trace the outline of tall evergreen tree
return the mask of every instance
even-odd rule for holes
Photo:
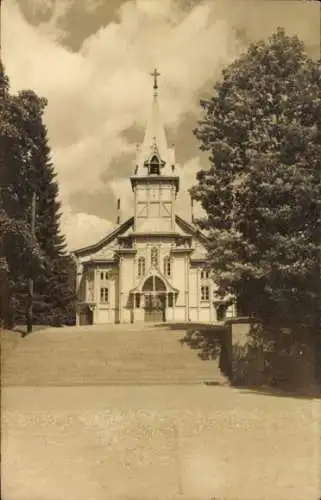
[[[60,232],[60,205],[58,199],[58,189],[53,166],[50,160],[50,149],[48,144],[46,127],[43,122],[43,115],[47,100],[39,98],[33,91],[22,91],[16,96],[8,96],[3,111],[4,130],[1,139],[5,145],[6,156],[0,175],[0,181],[7,186],[2,198],[3,202],[3,207],[9,217],[16,220],[24,220],[26,226],[30,228],[31,216],[31,201],[33,192],[36,192],[36,236],[39,246],[44,257],[44,265],[41,271],[34,276],[34,321],[38,323],[71,323],[73,319],[73,312],[74,294],[67,270],[72,266],[72,262],[67,254],[65,241]],[[16,320],[24,322],[27,292],[27,284],[24,272],[18,275],[10,267],[10,275],[16,301]]]
[[[37,106],[38,98],[31,92],[23,91],[20,96],[25,105],[33,111],[31,119],[32,128],[37,135],[37,149],[33,158],[33,167],[35,171],[34,187],[37,194],[36,213],[36,235],[42,251],[46,257],[46,263],[45,272],[35,280],[35,296],[34,313],[36,321],[42,323],[72,323],[74,319],[74,289],[71,285],[69,275],[73,262],[67,254],[65,238],[60,231],[60,203],[58,199],[59,192],[53,165],[51,161],[51,155],[47,137],[47,131],[43,121],[43,107]]]
[[[195,133],[201,144],[201,149],[209,152],[209,168],[201,170],[197,176],[198,183],[192,190],[193,196],[200,202],[206,213],[205,217],[198,221],[201,227],[209,231],[209,257],[219,288],[218,292],[222,298],[228,294],[237,296],[242,310],[260,319],[267,331],[278,336],[286,327],[296,341],[320,341],[320,276],[321,182],[321,72],[320,63],[309,59],[300,40],[296,37],[287,37],[283,29],[279,29],[268,41],[253,44],[245,54],[223,71],[223,79],[215,85],[215,96],[201,102],[204,114]]]
[[[14,179],[19,179],[19,172],[25,168],[25,160],[29,155],[31,143],[26,141],[23,126],[23,110],[21,104],[9,95],[9,83],[4,71],[2,63],[0,62],[0,177],[0,285],[1,289],[0,312],[1,323],[8,327],[12,326],[13,314],[14,292],[16,288],[16,283],[22,278],[32,278],[43,269],[43,260],[38,243],[32,235],[26,220],[24,209],[20,204],[19,196],[15,191],[15,184]],[[12,170],[8,171],[11,165]]]

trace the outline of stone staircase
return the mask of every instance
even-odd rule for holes
[[[157,325],[135,324],[133,325],[99,325],[82,327],[52,328],[37,332],[20,340],[14,350],[3,363],[2,378],[2,385],[41,386],[116,385],[198,384],[223,385],[227,384],[227,379],[219,370],[217,359],[204,361],[198,356],[198,351],[181,341],[186,334],[186,329],[177,329],[169,325]]]

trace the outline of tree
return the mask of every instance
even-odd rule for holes
[[[9,263],[9,279],[16,306],[16,319],[24,322],[27,296],[27,277],[33,277],[35,290],[34,317],[35,322],[50,323],[72,322],[72,305],[74,301],[74,295],[66,269],[70,264],[70,259],[67,255],[65,239],[60,232],[60,205],[58,199],[58,189],[53,166],[50,160],[50,149],[48,145],[47,131],[43,121],[43,115],[47,100],[38,97],[33,91],[23,91],[13,97],[10,93],[6,82],[5,97],[1,103],[0,115],[1,121],[0,132],[1,152],[0,184],[6,186],[2,193],[2,207],[8,219],[24,225],[26,233],[31,223],[31,201],[33,193],[36,192],[36,239],[43,258],[42,265],[36,272],[29,271],[29,267],[23,270],[13,262]],[[10,256],[17,254],[16,239],[11,240]]]
[[[203,117],[194,133],[201,143],[201,150],[209,152],[210,167],[197,173],[198,184],[191,189],[193,197],[201,203],[206,215],[198,220],[200,227],[207,230],[209,239],[209,256],[220,298],[236,295],[241,309],[261,321],[266,331],[278,337],[281,331],[291,331],[291,338],[304,343],[307,338],[319,339],[320,287],[320,219],[321,185],[320,181],[321,161],[321,76],[320,62],[309,60],[298,37],[288,37],[281,28],[266,42],[261,41],[252,45],[246,53],[223,71],[223,79],[215,85],[215,96],[201,102]]]
[[[46,258],[45,271],[35,279],[35,296],[34,313],[36,321],[42,323],[71,323],[74,319],[74,309],[75,296],[74,286],[70,283],[69,274],[73,264],[67,253],[65,238],[60,231],[60,203],[58,199],[59,192],[47,137],[47,131],[43,121],[43,114],[44,108],[38,104],[39,99],[31,92],[24,92],[19,95],[30,111],[30,129],[33,130],[33,135],[37,137],[37,148],[33,156],[33,165],[35,176],[33,183],[37,196],[36,234],[40,247]]]
[[[9,95],[9,83],[0,61],[0,87],[1,91],[0,100],[0,192],[0,269],[1,291],[0,318],[5,326],[11,327],[13,322],[12,306],[14,299],[14,283],[19,277],[30,278],[41,272],[43,265],[43,258],[37,240],[33,238],[26,222],[22,208],[19,204],[19,199],[15,193],[13,179],[8,178],[9,164],[12,168],[11,173],[17,174],[24,165],[29,152],[29,145],[25,141],[22,125],[22,121],[17,118],[23,114],[22,106]],[[9,114],[13,111],[12,116]]]

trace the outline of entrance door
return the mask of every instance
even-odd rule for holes
[[[145,295],[145,322],[165,322],[165,297],[163,293],[162,295],[156,294],[158,295]]]
[[[145,322],[165,322],[165,298],[166,288],[165,284],[159,277],[155,276],[151,276],[146,279],[142,289],[145,294]]]

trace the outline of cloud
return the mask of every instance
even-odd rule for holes
[[[33,27],[26,23],[15,4],[6,7],[8,20],[5,31],[5,51],[10,49],[7,65],[13,90],[32,86],[40,95],[45,95],[49,102],[46,112],[46,120],[55,165],[58,173],[63,209],[71,216],[66,208],[72,195],[81,192],[109,191],[110,203],[114,203],[114,198],[126,192],[124,210],[126,216],[130,210],[130,187],[128,177],[129,165],[124,165],[123,171],[118,167],[107,187],[103,180],[106,171],[113,168],[113,161],[130,152],[134,161],[135,144],[130,142],[121,134],[131,126],[140,127],[141,133],[149,110],[151,94],[151,80],[148,74],[157,62],[163,73],[161,85],[164,121],[178,125],[183,115],[196,107],[197,100],[196,93],[202,84],[227,57],[226,48],[227,28],[222,22],[208,24],[209,7],[205,5],[198,6],[189,14],[183,14],[172,1],[140,0],[136,2],[125,2],[119,11],[119,23],[111,23],[86,40],[79,53],[72,53],[59,44],[55,37],[45,35],[42,28]],[[220,43],[219,51],[214,56],[209,42]],[[62,11],[64,2],[51,21],[52,28]],[[70,234],[71,226],[65,222],[62,229]]]
[[[69,249],[72,250],[84,247],[98,241],[104,237],[115,225],[111,221],[83,212],[74,212],[69,206],[65,205],[61,222],[63,227]]]
[[[100,8],[104,5],[104,1],[106,0],[83,0],[83,6],[86,11],[90,13]]]
[[[148,116],[151,97],[151,79],[148,74],[156,66],[161,69],[160,87],[162,114],[165,122],[181,136],[186,136],[186,151],[190,142],[191,131],[199,116],[199,100],[205,85],[219,77],[222,67],[232,61],[247,42],[238,42],[237,29],[243,28],[250,38],[258,25],[263,26],[259,11],[255,6],[247,16],[248,9],[235,16],[234,1],[218,2],[209,1],[188,4],[174,0],[139,0],[119,1],[117,20],[101,27],[84,41],[79,52],[73,52],[64,46],[64,17],[77,2],[70,0],[23,0],[24,9],[33,5],[35,15],[47,11],[47,20],[30,25],[13,0],[4,3],[3,38],[3,53],[13,91],[31,87],[39,94],[48,98],[48,105],[45,116],[55,166],[57,173],[64,216],[62,228],[71,246],[82,245],[81,238],[94,241],[101,223],[102,233],[114,218],[115,201],[121,194],[124,216],[130,215],[132,195],[128,178],[134,166],[135,140],[126,132],[133,129],[136,137],[142,137],[145,121]],[[201,161],[196,149],[185,165],[181,167],[183,188],[178,204],[183,213],[187,202],[186,190],[195,179],[194,173]],[[283,8],[283,19],[276,12],[270,21],[266,10],[264,31],[268,32],[268,26],[290,22],[293,9],[287,14]],[[80,203],[88,196],[106,199],[104,206],[98,201],[94,213]],[[84,4],[88,12],[103,7],[101,0],[87,0]],[[81,217],[87,224],[87,230],[78,231]],[[185,121],[188,114],[194,123]],[[266,7],[267,2],[255,0]],[[313,36],[303,27],[305,35]],[[250,26],[246,17],[251,17]],[[111,219],[105,223],[103,217]]]
[[[42,35],[55,41],[66,39],[66,32],[62,29],[61,22],[66,16],[71,9],[72,3],[70,0],[23,0],[25,1],[18,0],[17,4],[21,9],[21,11],[29,18],[37,20],[37,29]]]

